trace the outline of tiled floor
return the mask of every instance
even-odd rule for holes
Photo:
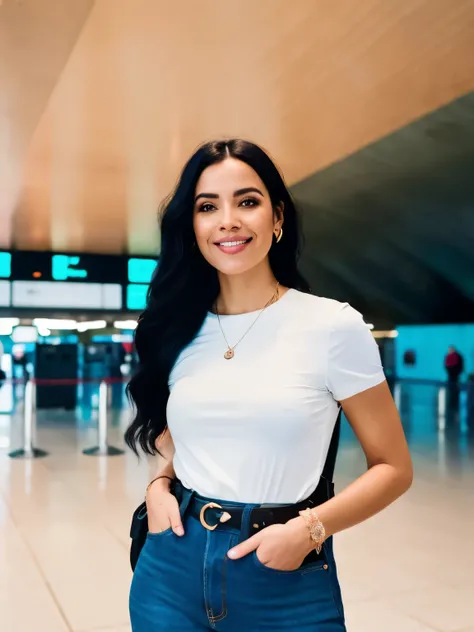
[[[86,420],[73,425],[70,413],[39,419],[38,444],[51,452],[47,458],[33,461],[15,461],[7,457],[8,450],[18,446],[19,417],[0,416],[0,628],[1,632],[128,632],[128,592],[131,575],[128,564],[128,532],[131,513],[142,498],[145,485],[153,467],[129,454],[110,458],[87,457],[80,450],[95,443],[95,431]],[[336,537],[336,553],[345,602],[349,632],[474,632],[474,456],[467,428],[449,425],[439,433],[435,415],[423,408],[418,416],[412,401],[407,428],[416,468],[416,480],[410,492],[378,517]],[[342,487],[364,470],[364,459],[350,432],[344,431],[338,466],[337,486]],[[111,432],[111,443],[121,443],[120,420]]]

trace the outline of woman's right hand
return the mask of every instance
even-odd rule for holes
[[[151,534],[163,532],[171,527],[176,535],[180,536],[184,535],[184,531],[180,514],[179,504],[175,496],[169,491],[169,487],[160,481],[156,481],[149,489],[147,493],[146,501],[148,521],[148,529]]]

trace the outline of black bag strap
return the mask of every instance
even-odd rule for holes
[[[331,440],[323,470],[322,475],[323,478],[330,482],[333,481],[335,466],[339,444],[341,423],[342,409],[340,406]]]

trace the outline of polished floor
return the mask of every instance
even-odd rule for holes
[[[8,452],[18,446],[22,410],[13,415],[0,415],[0,631],[5,632],[128,632],[128,592],[131,575],[128,564],[128,531],[131,512],[142,499],[144,488],[154,465],[138,461],[131,453],[109,458],[85,456],[81,449],[96,444],[95,414],[39,413],[37,444],[50,452],[46,458],[32,461],[19,461],[8,458]],[[336,537],[336,548],[349,632],[474,632],[474,452],[469,426],[463,417],[437,418],[434,393],[405,392],[401,402],[416,469],[415,483],[409,493],[382,514],[364,524]],[[364,457],[346,426],[343,433],[336,482],[339,489],[364,470]],[[126,423],[126,413],[112,417],[110,443],[121,445],[121,427]]]

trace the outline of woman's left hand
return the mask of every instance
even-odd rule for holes
[[[234,560],[239,559],[256,550],[257,559],[264,565],[275,570],[290,571],[297,570],[314,547],[311,543],[309,532],[302,518],[295,518],[284,524],[271,525],[255,535],[236,546],[228,552],[228,557]]]

